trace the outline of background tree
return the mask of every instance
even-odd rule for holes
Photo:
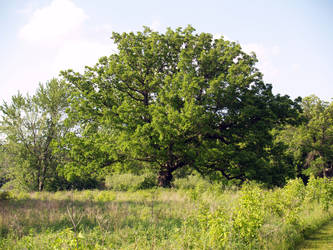
[[[6,148],[4,144],[4,142],[0,141],[0,188],[8,181],[10,161],[10,158],[7,152],[6,153]]]
[[[94,67],[88,67],[83,75],[70,70],[62,73],[64,77],[75,90],[71,98],[71,108],[68,117],[79,125],[82,132],[69,134],[70,142],[68,146],[79,161],[64,166],[64,172],[79,172],[83,170],[89,174],[99,168],[117,163],[142,162],[149,162],[150,166],[159,170],[158,182],[160,186],[169,187],[175,170],[185,167],[191,167],[204,174],[217,171],[226,179],[256,179],[267,181],[264,177],[275,172],[271,155],[278,149],[273,149],[271,130],[278,125],[292,122],[297,115],[298,105],[287,96],[273,95],[271,85],[263,83],[262,74],[254,67],[257,60],[254,54],[250,55],[243,52],[239,44],[221,39],[213,39],[212,35],[207,33],[195,34],[193,28],[189,26],[185,29],[168,30],[164,35],[145,28],[143,32],[133,33],[113,34],[112,38],[117,45],[119,52],[108,57],[102,57]],[[85,150],[85,154],[75,154],[82,148],[75,143],[89,145]],[[89,164],[91,156],[96,155],[98,159],[93,160],[93,166]],[[79,167],[86,162],[84,169]]]
[[[313,95],[303,99],[302,106],[303,111],[302,116],[304,123],[298,127],[292,126],[288,126],[283,130],[279,136],[279,140],[287,144],[289,147],[288,151],[294,157],[294,165],[297,167],[298,175],[303,177],[305,181],[310,174],[317,176],[327,176],[325,175],[333,176],[333,103],[324,102],[317,97]]]
[[[57,80],[53,79],[44,86],[40,85],[35,95],[31,97],[29,96],[24,97],[20,94],[13,96],[10,104],[4,103],[0,108],[2,114],[1,121],[0,131],[4,137],[4,146],[7,156],[11,158],[10,163],[6,163],[7,167],[11,169],[8,171],[9,177],[13,183],[31,190],[37,190],[42,191],[45,187],[45,185],[49,185],[58,178],[56,169],[60,158],[53,153],[53,144],[67,132],[63,122],[65,118],[65,110],[68,105],[67,101],[68,93],[64,83]]]

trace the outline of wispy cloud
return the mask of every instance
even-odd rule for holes
[[[49,54],[48,62],[50,75],[57,75],[59,71],[68,68],[72,68],[79,71],[83,70],[85,65],[92,65],[96,63],[99,57],[110,54],[114,50],[114,46],[111,41],[107,42],[94,39],[94,33],[107,32],[111,33],[111,25],[107,24],[101,26],[92,31],[88,34],[83,34],[82,30],[87,30],[86,21],[90,18],[83,9],[77,6],[70,0],[53,0],[49,5],[42,8],[37,9],[33,11],[29,20],[19,31],[19,37],[30,45],[31,49],[35,49],[36,53],[36,60],[41,59],[43,53],[43,58],[45,58],[45,54]]]
[[[88,23],[89,17],[85,10],[81,8],[70,0],[54,0],[45,6],[33,6],[32,10],[28,4],[20,13],[28,17],[27,22],[17,32],[20,43],[12,55],[11,61],[15,62],[15,66],[7,67],[8,74],[3,75],[3,81],[7,84],[0,84],[0,92],[7,101],[11,95],[16,94],[18,89],[23,93],[28,92],[32,94],[37,87],[39,82],[44,83],[54,77],[57,77],[61,70],[71,69],[82,72],[86,65],[91,66],[97,63],[99,57],[107,56],[115,52],[116,48],[109,38],[111,34],[111,28],[110,24],[103,25],[97,29],[91,28]],[[20,74],[16,74],[16,68],[20,68]]]
[[[19,32],[19,37],[22,39],[32,43],[45,44],[54,44],[67,38],[79,29],[88,18],[84,10],[78,7],[72,2],[69,0],[53,0],[50,5],[40,9],[35,10],[32,15],[27,24],[24,25]]]

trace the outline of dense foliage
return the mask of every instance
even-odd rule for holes
[[[248,184],[244,185],[239,193],[239,197],[236,204],[232,207],[231,211],[222,206],[213,211],[203,208],[198,216],[194,216],[194,220],[201,228],[196,232],[199,240],[198,244],[208,246],[213,249],[291,249],[300,237],[302,232],[305,232],[307,227],[312,227],[307,223],[306,212],[310,212],[316,213],[317,205],[326,213],[332,205],[333,195],[333,182],[327,179],[317,179],[312,176],[306,187],[301,179],[296,179],[289,181],[283,189],[277,189],[273,191],[262,190],[258,185]],[[277,238],[282,236],[278,234],[284,234],[281,242],[276,242]]]
[[[303,99],[302,106],[303,114],[302,112],[303,123],[298,126],[286,126],[280,133],[277,139],[288,146],[287,154],[289,154],[293,160],[293,164],[297,170],[297,174],[305,180],[312,174],[316,176],[324,176],[333,177],[333,103],[324,102],[315,96],[310,96]]]
[[[35,95],[25,97],[20,94],[13,96],[10,104],[4,103],[0,108],[2,115],[0,122],[0,132],[5,135],[5,140],[1,148],[1,171],[9,180],[13,180],[9,185],[13,187],[20,187],[29,190],[37,190],[41,191],[47,186],[54,189],[61,184],[57,171],[57,167],[61,160],[61,156],[53,151],[53,144],[63,138],[68,129],[64,126],[65,110],[68,105],[67,101],[68,93],[66,86],[63,82],[54,79],[45,85],[40,85]]]
[[[71,70],[61,72],[62,80],[54,79],[40,86],[33,96],[14,95],[10,103],[3,103],[0,107],[0,185],[7,189],[42,190],[81,189],[107,187],[118,189],[138,189],[156,186],[169,187],[178,185],[174,177],[185,177],[190,174],[197,173],[223,185],[240,184],[247,180],[253,180],[272,186],[283,186],[287,180],[300,176],[305,183],[311,174],[322,177],[333,175],[333,104],[312,96],[293,101],[287,96],[273,95],[271,85],[264,82],[261,74],[255,66],[257,60],[255,55],[244,53],[239,44],[220,38],[216,39],[209,33],[198,33],[190,26],[184,29],[168,29],[164,35],[146,28],[141,32],[119,34],[114,32],[112,38],[118,47],[118,51],[107,57],[102,57],[94,67],[86,67],[85,73],[78,73]],[[123,178],[130,180],[131,173],[135,175],[136,186],[119,187],[116,179]]]
[[[86,67],[84,74],[69,70],[61,72],[62,80],[54,79],[40,86],[33,96],[14,95],[10,103],[4,102],[0,107],[0,249],[293,249],[304,236],[332,218],[333,182],[329,177],[333,177],[333,103],[325,102],[314,96],[293,100],[286,96],[272,95],[272,86],[264,82],[261,74],[255,66],[257,60],[255,54],[245,54],[238,43],[226,41],[223,37],[216,39],[209,33],[197,34],[191,26],[184,29],[168,29],[164,35],[145,27],[144,32],[113,34],[112,38],[118,49],[116,53],[100,59],[94,67]],[[72,190],[95,188],[105,189],[77,191]],[[25,191],[40,191],[31,194]],[[58,192],[49,193],[42,190]],[[166,189],[157,187],[173,187]]]
[[[288,173],[288,166],[276,164],[282,154],[278,147],[274,146],[271,131],[274,127],[294,122],[299,106],[287,96],[273,95],[271,85],[263,83],[262,75],[255,67],[256,57],[243,52],[239,44],[227,41],[222,38],[214,39],[212,35],[207,33],[195,34],[192,26],[185,29],[169,30],[163,35],[146,28],[143,32],[118,34],[114,33],[112,37],[118,48],[118,53],[100,59],[94,67],[88,67],[84,74],[76,73],[70,70],[62,73],[64,77],[74,90],[71,97],[70,119],[79,125],[80,129],[68,135],[63,143],[74,160],[64,166],[64,172],[69,176],[94,172],[119,162],[125,165],[141,162],[148,162],[151,167],[159,170],[158,182],[160,186],[170,187],[174,171],[181,168],[190,167],[205,175],[215,173],[221,178],[245,180],[250,179],[277,184],[281,184]]]

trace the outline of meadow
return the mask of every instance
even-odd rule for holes
[[[0,211],[0,249],[295,249],[304,238],[333,217],[332,209],[333,183],[327,179],[318,179],[311,177],[306,187],[300,179],[291,180],[284,188],[268,189],[254,183],[245,183],[242,188],[234,187],[224,187],[209,182],[197,176],[191,176],[185,179],[176,180],[172,189],[157,188],[143,189],[131,189],[124,186],[109,186],[109,190],[96,190],[45,192],[26,193],[22,192],[1,192]]]

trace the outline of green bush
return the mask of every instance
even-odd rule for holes
[[[116,191],[134,191],[142,189],[146,189],[151,188],[157,185],[156,181],[156,177],[151,174],[147,173],[142,175],[135,175],[130,173],[127,173],[123,174],[117,174],[111,175],[106,177],[105,182],[106,189],[107,188]]]
[[[267,190],[254,183],[245,183],[234,201],[234,205],[230,207],[225,204],[209,207],[205,206],[204,197],[200,197],[191,198],[194,194],[188,193],[191,199],[197,204],[201,204],[197,214],[192,217],[192,221],[193,227],[197,228],[197,234],[192,243],[202,248],[221,249],[285,249],[294,248],[297,242],[304,236],[304,232],[317,228],[321,224],[317,222],[317,226],[313,226],[313,222],[318,221],[324,221],[332,217],[329,212],[332,205],[333,197],[333,181],[327,179],[311,177],[306,187],[301,179],[290,180],[284,188],[277,188],[273,190]],[[192,191],[197,191],[200,185],[196,185]]]
[[[143,175],[144,177],[144,179],[140,184],[138,188],[139,189],[149,189],[157,186],[157,180],[155,175],[153,174],[147,173]]]
[[[243,243],[246,246],[250,246],[255,243],[258,238],[259,230],[264,223],[265,213],[264,201],[265,199],[265,193],[259,186],[251,184],[244,184],[240,192],[240,197],[237,205],[234,211],[232,216],[233,226],[233,232],[235,232],[234,236],[238,235],[237,236],[237,242]]]
[[[204,190],[208,189],[211,185],[211,183],[202,177],[198,175],[190,175],[185,178],[179,178],[174,180],[173,185],[175,188],[180,189],[188,190],[191,189],[197,189]]]
[[[100,191],[95,195],[94,200],[97,202],[109,202],[115,200],[116,196],[116,194],[114,192],[110,191]]]
[[[11,195],[8,191],[2,190],[0,190],[0,200],[7,200],[11,199]]]
[[[309,202],[311,202],[315,201],[320,204],[326,212],[333,203],[333,182],[331,179],[323,178],[315,178],[314,176],[310,176],[310,178],[308,184],[306,188],[305,200]]]

